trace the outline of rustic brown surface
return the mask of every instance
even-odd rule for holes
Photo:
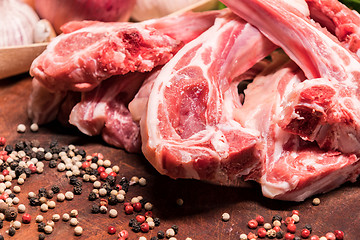
[[[79,221],[85,232],[81,237],[74,237],[73,228],[67,223],[60,221],[55,224],[54,232],[45,239],[117,239],[117,235],[108,235],[106,226],[113,225],[119,230],[124,229],[129,231],[130,235],[129,239],[137,239],[141,236],[146,236],[149,240],[159,230],[165,230],[175,224],[179,226],[178,240],[190,237],[197,240],[204,239],[217,239],[221,240],[239,239],[239,235],[244,232],[248,233],[247,221],[259,214],[264,216],[266,221],[270,221],[273,214],[279,214],[284,217],[290,216],[292,210],[297,208],[300,212],[300,223],[296,225],[300,230],[307,222],[313,226],[313,234],[324,235],[329,231],[339,229],[345,231],[345,239],[360,239],[360,203],[359,199],[360,195],[359,183],[347,184],[336,190],[320,196],[321,204],[315,207],[311,205],[312,198],[300,203],[285,202],[272,200],[262,197],[260,189],[257,184],[247,187],[237,188],[216,186],[198,181],[184,180],[172,180],[157,173],[141,155],[128,154],[121,150],[112,148],[103,143],[101,139],[87,137],[74,130],[65,129],[56,123],[49,124],[40,128],[39,132],[33,133],[29,130],[30,123],[26,114],[26,107],[31,88],[31,81],[27,74],[0,81],[0,136],[4,136],[11,145],[18,140],[26,140],[38,139],[44,145],[48,144],[51,139],[57,139],[61,145],[73,144],[84,149],[89,153],[100,152],[108,159],[120,166],[120,175],[129,178],[135,175],[145,177],[148,183],[146,187],[135,186],[131,187],[125,199],[129,201],[131,197],[141,195],[154,204],[154,215],[161,219],[161,225],[148,233],[133,233],[128,226],[128,221],[132,216],[124,215],[122,203],[114,207],[120,214],[114,220],[103,214],[93,215],[89,212],[92,203],[87,200],[87,196],[92,187],[90,183],[85,183],[83,193],[70,202],[57,203],[56,208],[42,214],[48,221],[54,213],[62,214],[73,209],[79,210]],[[55,182],[61,186],[61,193],[72,189],[63,173],[60,173],[53,169],[49,169],[46,162],[44,174],[33,175],[26,181],[19,196],[21,202],[27,206],[26,212],[30,213],[33,218],[30,224],[23,224],[14,237],[9,237],[5,232],[9,227],[9,222],[4,222],[4,226],[0,231],[7,239],[38,239],[37,225],[34,220],[36,215],[40,214],[39,207],[29,207],[26,196],[29,191],[37,192],[40,187],[50,188]],[[19,123],[26,123],[28,130],[23,134],[16,133],[16,128]],[[225,212],[230,213],[231,217],[230,222],[221,222],[221,215]],[[181,198],[185,201],[183,207],[178,207],[175,202],[177,198]],[[301,233],[298,229],[297,236]]]

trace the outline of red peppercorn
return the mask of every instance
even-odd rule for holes
[[[126,207],[125,205],[125,213],[128,214],[132,214],[134,210],[134,209],[131,205],[127,205]]]
[[[104,180],[107,178],[108,175],[105,171],[100,173],[100,177],[103,181]]]
[[[336,237],[334,233],[330,232],[328,232],[327,234],[326,232],[325,238],[326,236],[327,240],[336,240]]]
[[[302,229],[301,233],[301,237],[304,238],[308,238],[310,235],[310,231],[308,229],[304,228],[305,229]]]
[[[102,173],[100,172],[105,172],[105,168],[101,166],[100,167],[99,166],[97,170],[100,175]]]
[[[285,236],[285,240],[292,240],[296,237],[294,235],[290,233],[286,233]]]
[[[108,233],[111,234],[115,234],[116,232],[116,228],[112,226],[109,226],[108,229]]]
[[[299,215],[299,211],[297,210],[292,210],[292,214],[295,215]]]
[[[277,232],[281,231],[281,228],[279,226],[275,226],[274,228],[273,226],[273,230],[275,230]]]
[[[1,194],[1,199],[6,200],[8,197],[9,199],[9,194],[5,192]]]
[[[6,176],[9,174],[9,171],[6,169],[5,168],[2,172],[3,175]]]
[[[253,219],[248,222],[248,226],[250,229],[254,229],[257,228],[258,224],[258,222],[254,219]]]
[[[117,184],[116,187],[118,190],[122,190],[122,186],[119,184]]]
[[[5,161],[7,161],[10,156],[9,155],[5,155],[1,157],[3,158],[2,159]]]
[[[134,209],[136,212],[140,212],[142,208],[142,204],[139,202],[137,202],[132,205]]]
[[[258,231],[258,236],[261,238],[265,238],[267,233],[266,229],[264,228],[259,228]]]
[[[30,214],[26,213],[22,216],[22,222],[26,224],[30,223],[31,219],[31,218]]]
[[[153,215],[152,211],[148,211],[147,212],[146,211],[144,215],[146,216],[144,217],[153,217]]]
[[[82,163],[82,168],[85,169],[89,167],[90,167],[90,162],[86,161]]]
[[[28,168],[29,168],[32,174],[36,173],[37,171],[37,169],[35,165],[31,164]]]
[[[114,172],[110,172],[109,175],[115,177],[118,175]]]
[[[148,223],[145,222],[141,224],[140,227],[142,232],[147,233],[149,231],[149,227]]]
[[[93,152],[92,157],[96,157],[94,156],[98,157],[98,159],[102,160],[104,158],[103,154],[99,153],[94,153]]]
[[[3,150],[1,151],[0,152],[0,156],[2,156],[7,155],[7,151]]]
[[[256,239],[257,237],[254,233],[250,232],[247,236],[248,239]]]
[[[6,139],[4,137],[0,137],[0,146],[4,146],[6,143]]]
[[[124,230],[120,231],[120,233],[118,235],[119,238],[126,239],[128,238],[129,234],[127,230]]]
[[[142,215],[138,215],[137,214],[136,219],[139,223],[141,223],[145,222],[145,217]]]
[[[285,223],[286,225],[290,224],[294,224],[295,222],[295,221],[292,217],[288,217],[285,219]]]
[[[319,240],[319,237],[316,235],[312,235],[314,236],[311,236],[310,240]]]
[[[258,222],[258,225],[263,225],[264,223],[264,217],[260,215],[258,215],[255,220]]]
[[[344,232],[339,230],[335,230],[334,233],[337,240],[343,240],[344,236]]]
[[[293,223],[289,223],[287,226],[287,231],[291,233],[295,233],[296,231],[296,225]]]

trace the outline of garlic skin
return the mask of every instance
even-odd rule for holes
[[[0,3],[0,42],[0,47],[4,47],[22,45],[27,45],[33,43],[33,29],[35,25],[39,20],[39,18],[35,11],[27,4],[19,0],[1,0]]]
[[[38,21],[34,27],[34,43],[39,43],[48,42],[53,38],[56,36],[55,30],[53,28],[49,21],[45,19],[41,19],[43,20]]]
[[[208,10],[215,7],[217,5],[217,1],[213,0],[137,0],[131,16],[134,20],[138,21],[142,21],[154,18],[159,18],[170,14],[177,11],[188,7],[193,4],[199,3],[200,8],[196,10],[201,11]]]

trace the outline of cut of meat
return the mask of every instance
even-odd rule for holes
[[[178,17],[165,18],[138,23],[74,22],[64,26],[65,34],[60,35],[53,40],[42,54],[34,60],[30,70],[31,75],[51,91],[88,91],[93,89],[102,81],[114,75],[120,75],[136,71],[142,72],[151,71],[154,67],[164,64],[170,60],[183,44],[193,39],[211,26],[218,15],[222,13],[220,10],[207,13],[196,13],[188,14]],[[190,26],[186,19],[190,19],[194,26]],[[186,31],[177,31],[183,27]]]
[[[142,148],[144,155],[159,172],[174,178],[195,178],[225,184],[236,184],[242,175],[252,175],[260,167],[259,163],[257,145],[259,133],[253,130],[244,128],[234,120],[234,109],[241,106],[236,84],[231,84],[232,80],[250,68],[257,62],[273,51],[276,47],[263,36],[258,30],[232,14],[224,17],[217,18],[214,25],[199,37],[182,48],[169,63],[164,66],[155,81],[149,97],[146,115],[140,120],[141,134],[143,143]]]
[[[311,18],[318,22],[323,26],[327,28],[330,32],[337,36],[340,41],[345,43],[345,46],[360,57],[360,14],[356,11],[352,11],[347,7],[337,0],[305,0],[308,4],[311,14]]]
[[[304,139],[312,141],[316,140],[320,147],[326,149],[339,150],[346,153],[360,153],[360,111],[358,107],[360,103],[358,94],[360,74],[360,63],[358,57],[343,47],[336,38],[324,29],[321,29],[297,9],[289,7],[284,1],[266,0],[233,1],[223,0],[233,11],[263,32],[271,41],[283,48],[286,53],[301,67],[308,79],[294,89],[288,96],[280,124],[287,131],[299,135]],[[302,5],[306,5],[305,0]]]
[[[92,91],[83,93],[81,101],[71,111],[69,122],[76,127],[82,132],[90,136],[102,134],[105,141],[110,144],[117,147],[124,148],[130,152],[139,152],[141,143],[139,134],[139,125],[133,121],[128,109],[127,106],[130,101],[135,95],[148,73],[140,73],[136,72],[121,76],[114,76],[111,78],[104,81]]]
[[[295,201],[301,201],[312,195],[329,191],[339,186],[347,181],[355,181],[360,171],[360,164],[356,155],[347,155],[332,151],[328,152],[320,149],[316,144],[304,141],[299,137],[286,132],[279,127],[276,123],[278,117],[282,110],[282,101],[286,100],[285,96],[306,78],[303,73],[294,62],[289,62],[287,57],[280,56],[274,56],[274,62],[251,82],[245,92],[246,96],[242,111],[240,118],[245,127],[255,129],[262,133],[261,138],[263,144],[261,157],[262,167],[262,177],[259,181],[262,186],[263,195],[270,198]]]

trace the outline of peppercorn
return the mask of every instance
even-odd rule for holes
[[[136,219],[132,218],[129,220],[129,227],[133,227],[134,224],[138,222]]]
[[[50,168],[53,168],[57,167],[57,161],[55,160],[50,160],[49,165]]]
[[[295,221],[292,217],[288,217],[285,219],[285,223],[286,225],[295,223]]]
[[[5,212],[5,218],[7,221],[11,221],[16,219],[17,215],[17,211],[16,208],[12,207],[10,207],[6,209]]]
[[[8,233],[10,236],[14,236],[16,232],[15,228],[14,227],[10,227],[8,231]]]
[[[72,185],[74,185],[76,183],[77,179],[77,177],[75,176],[71,176],[69,179],[69,183]]]
[[[159,226],[160,224],[160,219],[158,218],[154,218],[153,220],[155,224],[155,226]]]
[[[277,220],[281,222],[282,221],[282,217],[279,215],[274,215],[272,219],[272,223],[273,222],[276,220]]]
[[[44,240],[45,238],[45,234],[41,233],[39,235],[39,240]]]
[[[174,231],[176,235],[178,233],[178,229],[179,229],[177,225],[172,225],[171,227]]]
[[[137,202],[133,204],[132,205],[134,209],[134,211],[139,212],[142,210],[142,204],[139,202]]]
[[[145,222],[145,217],[142,215],[137,215],[136,218],[137,222],[141,223]]]
[[[0,229],[4,228],[3,227],[3,220],[0,220]]]
[[[114,176],[110,175],[108,175],[105,180],[106,180],[106,183],[107,181],[110,185],[111,186],[115,185],[115,180],[116,180]],[[101,178],[101,173],[100,176]]]
[[[126,207],[125,205],[125,213],[128,214],[132,214],[134,209],[133,208],[131,205],[127,205]]]
[[[260,215],[258,215],[255,220],[258,222],[258,225],[263,225],[264,223],[264,217]]]
[[[33,197],[29,199],[29,204],[32,206],[39,206],[40,204],[40,202],[38,198]]]
[[[309,237],[311,232],[307,229],[305,228],[303,229],[302,229],[301,233],[301,237],[304,238],[308,238]]]
[[[40,232],[44,232],[44,229],[46,225],[44,222],[40,222],[39,224],[38,222],[38,231]]]
[[[97,199],[97,194],[93,192],[90,192],[88,197],[89,201],[93,201]]]
[[[343,240],[344,238],[344,232],[339,230],[335,230],[334,233],[337,240]]]
[[[6,145],[4,149],[9,155],[14,149],[13,150],[13,146],[9,145]]]
[[[116,232],[116,228],[112,226],[109,226],[108,229],[108,233],[111,234],[115,234]]]
[[[59,186],[55,185],[53,185],[51,189],[53,192],[54,193],[56,194],[60,192],[60,190]]]
[[[258,232],[258,236],[261,238],[265,238],[267,233],[267,232],[265,228],[259,228],[257,232]]]
[[[164,232],[160,230],[160,231],[157,232],[157,237],[160,239],[164,239],[165,237],[165,233]]]
[[[124,177],[120,180],[119,184],[125,192],[128,192],[129,185],[129,181]]]
[[[282,231],[278,231],[277,233],[276,231],[276,238],[278,239],[282,239],[284,237],[284,233]]]
[[[98,214],[100,211],[100,206],[96,204],[94,204],[93,206],[92,204],[91,213],[96,214]]]
[[[257,228],[258,224],[258,222],[254,219],[253,219],[248,222],[248,226],[250,229],[254,229]]]
[[[78,186],[75,186],[73,189],[74,194],[77,195],[81,195],[82,193],[82,187]]]
[[[29,178],[30,177],[32,172],[31,171],[29,168],[25,168],[24,170],[24,174],[25,173],[27,178]]]
[[[140,223],[137,222],[133,224],[132,229],[133,232],[137,233],[141,231]]]
[[[110,195],[108,199],[108,204],[111,205],[116,205],[118,201],[117,202],[117,197],[114,195]],[[136,210],[135,207],[134,210]]]
[[[30,223],[31,219],[31,218],[30,214],[26,213],[24,214],[23,214],[22,218],[22,222],[26,224]]]
[[[141,224],[140,227],[142,232],[147,233],[149,231],[149,227],[148,223],[145,222]]]

